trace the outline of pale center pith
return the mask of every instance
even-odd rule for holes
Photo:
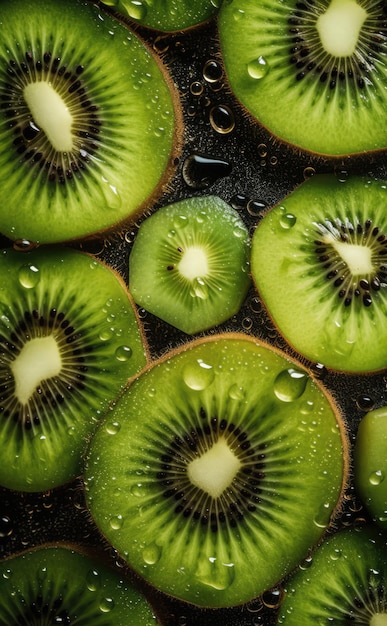
[[[367,17],[367,12],[363,7],[359,6],[356,0],[331,0],[329,7],[325,12],[319,16],[316,25],[323,46],[326,52],[335,57],[349,57],[354,53],[359,37],[360,32],[364,22]]]
[[[199,457],[191,461],[187,467],[187,472],[191,483],[214,498],[218,498],[231,483],[241,466],[241,462],[232,451],[224,438],[220,438],[212,447]]]
[[[185,249],[182,257],[178,265],[178,270],[183,277],[190,281],[192,281],[198,278],[203,278],[209,273],[209,269],[207,255],[200,246],[191,246]]]
[[[59,152],[71,152],[73,145],[72,125],[73,119],[69,110],[62,98],[51,85],[47,81],[31,82],[24,89],[23,95],[35,123],[37,127],[43,131],[54,149]]]
[[[26,404],[42,381],[60,374],[62,365],[59,349],[56,341],[54,337],[52,335],[45,337],[40,337],[34,338],[25,343],[17,357],[10,365],[15,383],[15,395],[21,404]]]

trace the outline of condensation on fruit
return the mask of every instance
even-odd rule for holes
[[[145,3],[140,0],[122,0],[122,4],[125,8],[128,14],[128,16],[135,20],[142,20],[146,17],[147,11],[147,7],[146,3]]]
[[[238,401],[244,401],[246,396],[245,391],[241,386],[236,383],[230,387],[228,394],[231,399]]]
[[[288,230],[294,227],[296,223],[297,219],[295,215],[291,213],[285,212],[285,209],[282,213],[281,211],[280,220],[280,225],[282,229]]]
[[[269,65],[267,61],[262,55],[250,61],[247,65],[247,72],[249,77],[254,80],[259,80],[265,77],[268,73],[269,69]]]
[[[279,589],[273,589],[265,592],[262,596],[262,601],[264,605],[268,608],[274,609],[278,608],[281,604],[284,598],[284,593],[283,589],[277,588]]]
[[[233,582],[235,577],[235,567],[233,563],[224,563],[215,557],[209,557],[208,559],[201,562],[196,573],[196,578],[203,584],[220,591],[229,588]]]
[[[25,265],[20,268],[18,274],[18,278],[19,282],[23,287],[27,289],[31,289],[37,286],[40,280],[40,273],[39,269],[34,265]]]
[[[115,356],[117,360],[121,362],[125,362],[129,360],[132,356],[133,352],[131,348],[129,346],[123,345],[117,348],[115,352]]]
[[[378,486],[383,482],[385,478],[384,474],[381,470],[377,470],[373,472],[372,472],[369,477],[369,481],[370,485],[374,486]]]
[[[154,543],[147,545],[143,550],[142,555],[144,562],[148,565],[154,565],[160,560],[162,553],[161,547]]]
[[[214,84],[221,80],[223,76],[223,70],[221,64],[216,61],[217,60],[209,59],[205,64],[203,68],[203,76],[206,81],[211,84]]]
[[[302,396],[306,388],[308,378],[307,374],[298,370],[291,368],[284,370],[278,374],[274,382],[273,388],[275,394],[278,399],[284,402],[294,402]]]
[[[107,613],[111,612],[114,608],[115,604],[113,598],[107,597],[100,601],[99,608],[102,613]]]
[[[234,114],[230,108],[226,105],[221,104],[213,107],[210,111],[209,116],[209,120],[212,127],[217,133],[222,134],[227,134],[233,131],[235,127],[235,119]]]
[[[199,391],[206,389],[211,385],[215,377],[215,373],[213,367],[199,358],[198,360],[188,363],[183,370],[183,379],[185,384],[192,390]]]
[[[93,592],[98,591],[101,587],[102,582],[101,579],[100,574],[97,569],[92,569],[87,573],[86,578],[86,584],[89,591]]]
[[[102,175],[100,183],[102,183],[98,186],[98,190],[107,208],[114,210],[121,208],[122,203],[122,199],[120,194],[117,188],[112,184]]]
[[[331,514],[331,507],[329,503],[323,503],[325,504],[321,505],[313,521],[315,525],[319,528],[323,528],[322,529],[327,527],[329,523]]]
[[[111,529],[114,530],[119,530],[122,528],[124,521],[122,515],[118,515],[110,518],[109,523]]]
[[[11,518],[6,515],[4,515],[0,517],[0,538],[2,538],[10,536],[13,532],[13,523],[11,519]]]
[[[108,434],[113,435],[117,435],[120,430],[121,426],[119,422],[115,421],[113,422],[107,422],[106,426],[105,424],[105,429]]]

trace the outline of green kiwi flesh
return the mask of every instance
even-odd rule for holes
[[[0,213],[0,232],[13,240],[20,239],[49,243],[82,237],[110,228],[140,210],[141,206],[162,182],[171,154],[175,120],[174,107],[171,92],[158,64],[135,34],[117,20],[90,3],[80,0],[2,0],[0,28],[0,190],[2,205]]]
[[[330,400],[304,370],[267,346],[240,334],[224,334],[192,342],[152,365],[129,386],[91,440],[85,471],[86,500],[93,519],[111,544],[134,570],[163,592],[196,605],[211,607],[232,606],[246,602],[270,588],[301,561],[322,536],[338,505],[346,475],[346,445],[340,420]],[[117,425],[112,436],[112,422]]]
[[[238,312],[246,296],[251,282],[249,273],[250,241],[248,230],[236,211],[220,198],[214,196],[189,198],[160,209],[142,223],[129,258],[129,289],[136,303],[165,321],[188,334],[193,334],[224,322]]]
[[[379,370],[387,366],[386,344],[387,340],[386,310],[387,298],[387,221],[385,209],[387,197],[386,182],[353,177],[341,183],[334,175],[318,175],[303,183],[282,202],[267,213],[259,223],[253,237],[251,265],[253,278],[273,320],[289,343],[303,355],[330,368],[351,372],[367,372]]]
[[[65,483],[79,474],[82,468],[82,456],[88,437],[110,403],[133,375],[137,374],[147,361],[147,355],[132,302],[122,281],[106,266],[83,253],[74,250],[57,248],[22,253],[9,249],[0,252],[0,484],[8,488],[25,491],[43,491]]]
[[[276,136],[309,151],[332,155],[355,153],[380,149],[387,146],[387,131],[385,123],[387,72],[387,13],[383,1],[368,2],[361,0],[284,0],[280,2],[273,0],[233,0],[223,2],[219,15],[219,29],[222,52],[227,74],[234,93],[253,115]]]
[[[387,529],[387,410],[385,406],[366,413],[360,422],[357,433],[354,457],[354,475],[359,495],[368,510],[379,525]]]
[[[387,599],[386,595],[387,575],[386,539],[381,535],[377,535],[372,529],[363,528],[344,530],[331,537],[314,553],[307,568],[301,569],[286,582],[284,600],[281,606],[278,624],[289,626],[310,626],[315,624],[321,626],[333,624],[337,626],[384,626],[387,622]]]
[[[55,624],[85,626],[156,626],[156,619],[148,602],[130,583],[108,567],[97,560],[70,547],[58,545],[41,547],[19,555],[0,563],[0,626],[35,625]]]
[[[179,30],[184,30],[206,21],[212,17],[216,12],[221,4],[222,0],[103,0],[103,4],[111,7],[123,15],[145,26],[166,32],[171,32]]]

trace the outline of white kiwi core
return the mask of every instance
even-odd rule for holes
[[[231,483],[241,466],[241,462],[232,451],[224,439],[220,438],[212,447],[199,457],[190,462],[187,467],[188,477],[193,484],[214,498],[218,498]]]
[[[58,375],[61,371],[62,365],[59,349],[55,337],[51,336],[33,338],[25,344],[16,358],[11,364],[11,368],[15,382],[15,394],[20,403],[26,404],[40,383],[44,380]]]
[[[370,626],[387,626],[387,613],[375,613],[372,617],[370,621]]]
[[[356,244],[350,244],[335,240],[331,242],[337,252],[347,265],[352,275],[355,276],[371,274],[374,270],[372,262],[371,251],[367,246]]]
[[[49,83],[44,81],[33,82],[25,86],[23,94],[26,102],[37,127],[43,130],[54,149],[59,152],[71,152],[73,145],[72,125],[73,119],[71,113],[61,97]]]
[[[204,250],[199,246],[190,246],[185,250],[181,259],[178,265],[178,269],[181,275],[191,282],[196,279],[205,277],[209,272],[208,258]]]
[[[336,57],[347,57],[352,55],[355,51],[361,29],[367,16],[366,10],[357,3],[356,0],[331,0],[328,8],[325,13],[321,14],[318,19],[316,24],[320,39],[326,52]]]

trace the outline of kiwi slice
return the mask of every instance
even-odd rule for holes
[[[387,66],[387,14],[385,2],[358,0],[262,0],[233,0],[223,2],[219,14],[220,41],[226,70],[232,89],[243,104],[270,132],[284,140],[310,151],[332,155],[353,153],[384,148],[387,144],[387,130],[384,123],[386,104]]]
[[[386,539],[365,528],[358,528],[339,532],[328,540],[316,551],[307,568],[301,569],[287,582],[284,602],[281,607],[278,623],[288,626],[310,626],[314,624],[321,626],[333,624],[337,626],[384,626],[387,622],[387,598],[386,594],[387,572]]]
[[[338,506],[346,476],[346,445],[340,420],[330,399],[298,364],[245,335],[231,333],[194,341],[157,362],[133,382],[91,440],[85,472],[86,500],[92,516],[107,539],[137,572],[163,592],[197,605],[215,607],[238,605],[252,599],[274,585],[306,556],[307,552],[320,538]],[[119,425],[114,436],[109,433],[112,423]]]
[[[248,230],[236,211],[220,198],[214,196],[189,198],[160,209],[142,223],[129,258],[129,288],[136,303],[165,321],[188,334],[193,334],[219,324],[236,314],[244,301],[251,282],[249,274],[250,240]]]
[[[0,484],[9,488],[26,491],[47,490],[68,481],[80,473],[82,465],[81,458],[87,439],[98,420],[131,376],[139,372],[146,362],[146,352],[133,306],[123,283],[109,268],[85,254],[71,249],[38,249],[27,254],[5,249],[0,254],[0,457]]]
[[[221,4],[222,0],[102,0],[103,4],[112,7],[117,11],[130,18],[148,27],[167,32],[171,32],[179,30],[184,30],[206,21],[212,17],[217,11]]]
[[[0,626],[37,625],[51,625],[55,624],[85,626],[156,626],[156,619],[150,606],[144,597],[129,582],[105,565],[76,549],[59,545],[35,549],[2,562],[0,566]]]
[[[359,425],[356,439],[354,460],[354,474],[358,491],[366,507],[381,527],[387,528],[387,407],[382,407],[371,411],[364,416]]]
[[[117,20],[104,13],[95,5],[81,0],[2,0],[0,32],[0,192],[2,203],[0,214],[0,231],[12,239],[25,239],[47,243],[82,237],[112,227],[137,211],[162,183],[171,153],[175,119],[171,91],[158,64],[138,38]]]
[[[328,367],[342,371],[357,372],[375,371],[387,367],[387,353],[385,347],[387,339],[386,312],[387,292],[387,219],[385,209],[387,195],[385,182],[353,177],[342,183],[332,175],[319,175],[305,182],[263,217],[253,236],[251,265],[253,277],[271,316],[281,332],[293,347],[303,355]]]

